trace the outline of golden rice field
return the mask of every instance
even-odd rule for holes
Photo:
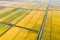
[[[8,2],[10,3],[6,2],[4,3],[0,3],[0,40],[60,40],[60,5],[54,5],[56,4],[60,4],[58,3],[49,3],[51,4],[45,3],[40,3],[42,4],[38,3],[33,3],[19,2]]]

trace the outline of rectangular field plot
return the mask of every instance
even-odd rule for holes
[[[32,12],[19,22],[16,24],[19,26],[21,26],[33,29],[38,30],[39,30],[40,27],[42,23],[43,17],[44,19],[45,12],[41,11],[32,11]],[[37,15],[38,15],[38,16],[37,17]]]
[[[23,39],[30,40],[36,40],[37,38],[38,33],[36,33],[32,31],[23,29],[16,27],[12,27],[11,29],[2,36],[1,35],[0,40],[25,40]],[[30,37],[31,37],[31,38],[30,39]]]
[[[44,28],[43,34],[42,35],[42,39],[40,40],[60,40],[60,31],[59,33],[60,27],[60,13],[59,15],[60,11],[54,11],[56,10],[52,11],[49,11],[48,14]]]
[[[52,40],[60,40],[60,30],[59,32],[60,28],[60,11],[53,11],[53,12],[52,16],[53,14],[52,19]]]
[[[5,24],[0,23],[0,36],[1,36],[7,31],[10,29],[10,26]]]

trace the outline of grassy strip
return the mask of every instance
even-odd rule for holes
[[[10,14],[14,12],[20,8],[16,8],[14,9],[9,11],[1,14],[0,17],[1,18]]]

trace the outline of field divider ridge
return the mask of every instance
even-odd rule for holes
[[[18,26],[15,24],[8,23],[2,22],[0,22],[1,24],[5,24],[11,26],[11,27],[15,26],[16,27],[21,28],[32,31],[36,32],[40,32],[39,31],[28,28],[20,26]]]

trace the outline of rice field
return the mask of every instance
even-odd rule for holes
[[[60,13],[59,15],[60,11],[60,4],[59,6],[60,2],[11,2],[5,1],[7,2],[2,1],[4,2],[0,2],[0,40],[60,40]]]

